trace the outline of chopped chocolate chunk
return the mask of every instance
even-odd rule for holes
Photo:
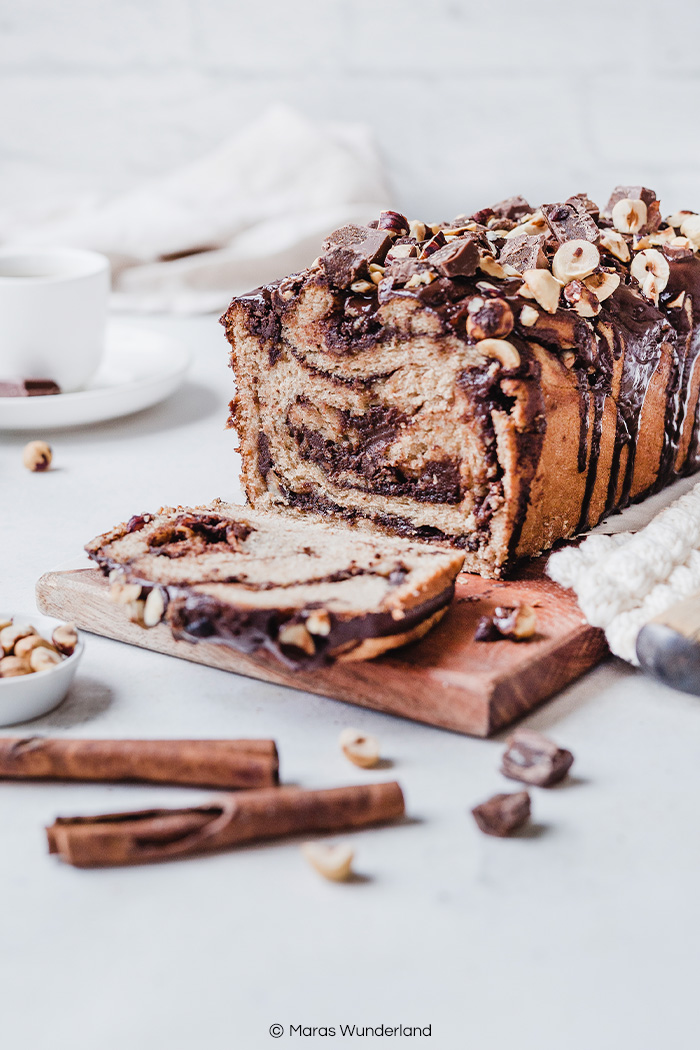
[[[547,240],[547,234],[532,235],[522,234],[506,240],[500,252],[498,260],[501,265],[509,265],[520,273],[524,273],[527,269],[546,268],[548,264],[543,248]]]
[[[526,790],[521,792],[497,794],[485,802],[473,808],[471,812],[480,830],[486,834],[501,837],[505,837],[524,825],[530,817],[531,808],[530,803],[530,796]]]
[[[599,206],[584,193],[580,193],[567,198],[566,203],[571,204],[575,202],[579,202],[586,212],[597,222],[600,212]]]
[[[576,198],[571,198],[564,203],[548,204],[542,205],[542,211],[550,229],[559,243],[575,239],[585,240],[597,243],[600,238],[600,230],[580,200]]]
[[[499,231],[502,232],[508,232],[516,227],[519,224],[513,220],[497,215],[493,215],[487,222],[487,227],[495,233]]]
[[[692,248],[668,245],[661,246],[661,250],[667,259],[671,262],[691,258],[694,254]]]
[[[431,268],[427,263],[418,259],[410,258],[402,259],[392,260],[385,270],[385,276],[392,279],[393,284],[399,286],[404,285],[413,277],[429,271]]]
[[[561,781],[567,774],[574,761],[574,755],[569,751],[559,747],[545,736],[528,729],[519,729],[508,738],[506,749],[502,758],[501,773],[511,779],[542,787],[548,787]]]
[[[405,216],[395,211],[389,210],[385,210],[380,213],[377,229],[382,230],[386,230],[396,234],[407,234],[409,230],[409,223]]]
[[[491,207],[487,207],[479,210],[470,216],[466,217],[467,221],[476,223],[485,227],[489,219],[495,214]]]
[[[661,224],[660,205],[653,190],[642,186],[617,186],[613,191],[605,209],[607,215],[611,214],[613,208],[617,202],[624,199],[635,200],[642,200],[647,207],[647,220],[645,224],[638,232],[642,234],[648,234],[656,231]]]
[[[25,397],[56,395],[61,393],[61,389],[53,380],[45,379],[26,379],[15,381],[0,381],[0,397]]]
[[[347,225],[334,232],[324,242],[321,262],[331,283],[340,288],[347,288],[360,277],[369,277],[369,264],[382,260],[392,242],[388,232],[354,225]]]
[[[430,259],[431,264],[444,276],[450,278],[461,276],[466,277],[473,276],[477,270],[479,259],[478,239],[473,235],[466,235],[454,239],[433,253]]]
[[[531,214],[533,210],[529,203],[521,196],[513,196],[493,205],[490,210],[493,214],[499,217],[511,220],[516,220],[520,219],[525,215]]]
[[[272,462],[269,439],[263,431],[260,431],[258,435],[257,450],[258,453],[257,457],[258,469],[262,477],[265,478],[272,467]]]

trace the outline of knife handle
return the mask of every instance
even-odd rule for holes
[[[645,672],[672,688],[700,696],[700,593],[675,604],[644,625],[637,636],[636,651],[640,665]]]

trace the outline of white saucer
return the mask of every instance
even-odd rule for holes
[[[45,429],[94,423],[133,413],[157,403],[170,395],[181,385],[190,363],[190,353],[181,342],[155,330],[139,328],[117,320],[108,324],[105,356],[98,372],[84,390],[72,393],[29,397],[0,397],[0,430]]]

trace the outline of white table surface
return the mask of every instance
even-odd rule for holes
[[[697,1045],[696,1005],[700,934],[700,700],[660,687],[615,660],[604,664],[525,720],[575,752],[574,778],[557,790],[533,789],[533,833],[503,841],[481,835],[467,810],[494,792],[518,788],[497,773],[503,738],[479,741],[89,636],[79,678],[62,707],[40,720],[0,732],[114,737],[271,736],[280,744],[283,780],[312,787],[397,778],[405,790],[410,821],[401,826],[355,832],[357,883],[327,884],[305,865],[296,843],[268,844],[215,856],[126,870],[79,871],[48,855],[43,828],[57,816],[203,801],[208,792],[138,786],[3,784],[0,790],[0,1026],[4,1048],[99,1050],[214,1050],[232,1048],[423,1045],[444,1049],[684,1050]],[[54,448],[54,470],[33,476],[21,465],[21,448],[34,434],[0,434],[0,606],[9,610],[34,610],[33,586],[41,573],[76,556],[87,539],[131,514],[169,504],[240,498],[234,436],[223,428],[232,387],[223,333],[213,317],[136,320],[187,340],[195,354],[190,380],[166,403],[128,419],[45,435]],[[350,766],[337,749],[338,733],[348,724],[378,735],[392,767],[369,773]],[[432,1037],[340,1037],[339,1024],[432,1025]],[[289,1034],[289,1025],[335,1026],[336,1036]],[[278,1041],[267,1033],[274,1022],[286,1028]]]

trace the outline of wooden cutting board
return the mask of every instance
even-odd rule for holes
[[[571,592],[561,588],[543,575],[544,559],[539,559],[510,581],[496,582],[470,575],[459,577],[455,601],[445,617],[423,640],[373,661],[335,665],[312,671],[289,671],[269,655],[247,656],[228,647],[209,642],[175,641],[165,624],[147,630],[127,620],[124,609],[108,600],[108,583],[99,570],[88,568],[57,570],[43,575],[37,583],[37,604],[43,613],[74,623],[85,631],[239,674],[322,695],[464,733],[486,737],[530,711],[599,662],[608,652],[603,632],[586,624]],[[512,605],[524,601],[536,607],[539,633],[528,642],[474,642],[477,620],[498,605]]]

